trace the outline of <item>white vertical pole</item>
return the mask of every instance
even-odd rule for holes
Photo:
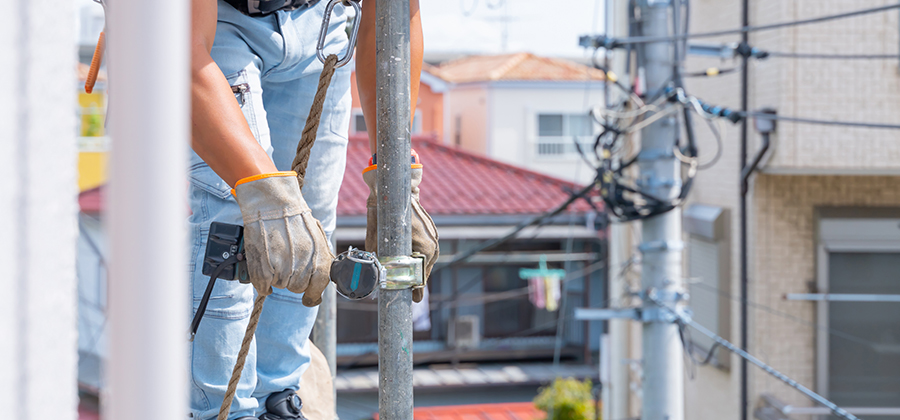
[[[649,299],[643,299],[644,318],[642,336],[643,371],[641,419],[646,420],[684,420],[684,381],[683,348],[679,338],[678,326],[662,314],[661,309]],[[682,271],[682,223],[680,206],[671,211],[642,220],[642,291],[656,293],[656,298],[665,306],[672,308],[685,304],[679,296],[685,289]],[[641,130],[642,157],[638,160],[641,176],[641,187],[654,197],[674,198],[681,187],[681,164],[671,152],[678,134],[675,116],[669,116],[653,123]],[[647,89],[660,89],[673,78],[673,57],[671,43],[655,42],[638,46],[637,51],[645,71]],[[641,36],[671,36],[669,28],[671,0],[638,0],[641,13]]]
[[[107,12],[109,56],[112,155],[110,172],[109,219],[108,229],[111,241],[109,309],[110,335],[109,392],[105,397],[105,418],[142,420],[177,419],[187,418],[187,341],[189,290],[187,279],[186,219],[187,153],[189,145],[189,23],[190,1],[178,0],[135,1],[129,0],[108,0]]]
[[[32,0],[3,8],[0,18],[0,65],[3,70],[4,86],[0,109],[0,229],[3,235],[0,245],[0,291],[0,404],[4,409],[3,417],[25,420],[51,419],[74,420],[77,416],[76,242],[77,238],[77,199],[75,119],[75,86],[74,3],[69,1]]]
[[[630,379],[629,368],[623,361],[629,358],[629,331],[632,321],[621,319],[608,320],[609,332],[609,386],[604,386],[603,419],[622,419],[630,417],[629,402]],[[628,224],[611,224],[609,228],[609,262],[608,279],[610,283],[609,294],[614,306],[623,307],[630,303],[623,299],[627,294],[627,280],[624,275],[619,275],[635,251],[631,235],[636,226],[633,222]],[[628,0],[608,0],[606,13],[607,33],[615,37],[624,37],[629,35],[629,27]],[[627,56],[621,49],[611,52],[611,69],[622,78],[626,77],[625,73]],[[617,103],[621,92],[613,87],[608,87],[610,98],[609,103]]]

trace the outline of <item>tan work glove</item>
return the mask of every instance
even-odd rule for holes
[[[439,236],[435,225],[432,219],[420,204],[419,199],[419,185],[422,179],[423,171],[423,165],[419,162],[417,154],[413,150],[412,155],[415,160],[411,165],[411,196],[412,218],[412,251],[425,255],[425,279],[427,288],[427,280],[439,255]],[[375,188],[377,180],[377,164],[368,166],[363,172],[363,177],[370,190],[367,202],[367,225],[365,246],[367,251],[377,253],[378,248],[377,227],[377,204]],[[421,303],[424,293],[423,288],[414,288],[413,293],[413,301]]]
[[[241,210],[244,224],[244,246],[250,280],[260,295],[270,295],[273,287],[286,289],[295,293],[304,293],[302,301],[305,306],[312,307],[320,304],[322,294],[329,282],[329,274],[333,256],[321,224],[312,216],[310,208],[302,197],[296,173],[291,171],[263,174],[242,179],[237,182],[233,191]]]

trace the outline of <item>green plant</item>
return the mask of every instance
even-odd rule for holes
[[[534,400],[535,406],[539,409],[547,413],[547,420],[595,420],[595,410],[592,395],[592,384],[590,380],[579,381],[572,378],[565,379],[559,378],[549,385],[541,388],[538,395]]]

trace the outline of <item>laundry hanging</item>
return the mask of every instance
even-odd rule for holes
[[[561,297],[561,287],[562,279],[565,278],[566,271],[561,269],[547,269],[546,255],[541,255],[538,269],[520,269],[519,274],[520,278],[527,280],[529,285],[529,299],[538,309],[545,309],[549,311],[556,311],[559,305],[559,301]]]

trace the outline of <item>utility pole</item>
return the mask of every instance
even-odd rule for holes
[[[411,191],[410,152],[410,25],[409,0],[382,0],[377,3],[376,20],[376,78],[377,162],[378,166],[376,187],[378,223],[378,253],[381,260],[392,257],[407,257],[411,255],[411,214],[410,197]],[[412,348],[412,289],[388,289],[381,287],[378,292],[379,398],[379,419],[384,420],[413,420]]]
[[[643,391],[642,420],[684,420],[683,359],[683,348],[680,342],[678,328],[668,313],[645,296],[642,309],[643,319],[642,346],[643,372],[642,387]],[[642,289],[667,307],[673,308],[680,304],[684,289],[682,271],[682,217],[680,207],[642,221],[642,242],[639,248],[642,254]],[[673,114],[650,125],[641,131],[642,150],[639,155],[640,188],[654,197],[675,198],[681,188],[681,164],[673,154],[677,136],[677,118]],[[655,42],[637,46],[638,61],[643,66],[648,94],[652,95],[674,80],[673,47],[672,42]],[[640,18],[638,26],[642,36],[669,37],[669,12],[671,0],[639,0]]]

